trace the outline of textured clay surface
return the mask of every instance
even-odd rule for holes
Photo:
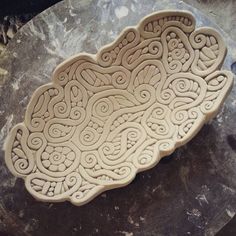
[[[100,193],[106,190],[126,185],[132,181],[137,173],[155,166],[161,158],[171,153],[178,147],[190,140],[208,120],[215,116],[231,87],[233,82],[232,72],[219,70],[226,54],[226,48],[222,39],[218,32],[211,28],[200,28],[195,30],[195,19],[189,12],[165,11],[152,14],[143,19],[137,27],[126,28],[115,42],[103,48],[95,55],[81,54],[69,59],[57,67],[52,78],[53,82],[40,87],[35,91],[28,105],[24,122],[16,125],[11,131],[5,145],[5,157],[7,166],[14,175],[25,179],[26,188],[37,200],[54,202],[68,200],[77,206],[87,203]]]

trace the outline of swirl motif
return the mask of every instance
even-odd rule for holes
[[[96,153],[92,152],[83,152],[81,158],[81,165],[86,168],[91,168],[95,167],[96,163],[97,165],[97,160]]]
[[[73,107],[70,112],[70,118],[74,120],[75,120],[79,121],[78,120],[82,122],[84,119],[86,114],[84,109],[80,107]]]
[[[80,160],[79,156],[77,155],[80,155],[80,151],[75,147],[73,145],[67,144],[67,146],[52,146],[48,144],[41,149],[41,151],[38,151],[36,155],[38,168],[44,173],[56,177],[65,176],[73,171],[77,166]]]
[[[115,150],[114,144],[110,143],[105,143],[103,147],[102,146],[102,151],[106,157],[107,156],[108,156],[113,154]],[[111,157],[113,157],[112,155]]]
[[[94,104],[94,109],[93,114],[99,117],[106,117],[110,115],[111,115],[114,110],[112,101],[108,98],[103,98],[99,100]]]
[[[60,85],[64,85],[67,84],[67,83],[69,79],[69,77],[67,73],[63,71],[64,72],[59,73],[58,78],[59,83]]]
[[[88,146],[94,144],[98,139],[100,135],[99,134],[94,128],[90,127],[86,127],[81,133],[80,138],[81,143],[84,145]]]
[[[43,146],[44,140],[44,135],[43,137],[42,133],[34,133],[30,134],[27,141],[28,147],[34,150],[38,150],[39,148]]]
[[[149,60],[150,59],[156,59],[161,57],[163,52],[163,48],[161,43],[160,43],[158,39],[147,39],[149,40],[145,40],[136,46],[128,50],[125,53],[122,59],[122,63],[124,67],[131,70],[132,69],[136,68],[140,63],[145,61],[148,55]]]
[[[112,76],[112,80],[111,80],[114,87],[120,89],[124,89],[128,86],[129,82],[129,80],[127,76],[124,72],[120,71],[119,72],[115,72]]]
[[[151,98],[153,94],[154,90],[150,85],[146,85],[144,84],[139,86],[135,89],[134,94],[137,100],[142,103],[147,103]]]
[[[156,165],[161,158],[172,153],[175,149],[191,139],[207,120],[215,116],[226,96],[232,87],[233,77],[229,71],[219,70],[225,56],[226,48],[220,34],[211,28],[205,28],[195,29],[195,19],[189,12],[164,11],[150,15],[143,19],[137,27],[126,28],[114,42],[100,50],[96,55],[81,54],[68,60],[56,69],[53,75],[53,83],[47,84],[36,90],[31,99],[26,111],[24,122],[16,125],[12,130],[6,142],[5,158],[8,167],[13,174],[24,179],[26,187],[31,194],[39,200],[56,202],[68,200],[78,206],[86,203],[105,190],[126,185],[132,181],[137,172],[143,171]]]
[[[68,117],[70,110],[70,106],[69,108],[65,102],[60,102],[56,104],[55,103],[54,109],[54,113],[56,117],[60,118],[64,118]]]
[[[120,63],[124,54],[128,49],[133,47],[137,45],[139,43],[140,39],[139,33],[133,28],[130,28],[123,32],[123,34],[117,42],[116,42],[111,46],[106,47],[98,53],[98,62],[101,66],[105,67],[110,66],[113,64],[116,65]]]

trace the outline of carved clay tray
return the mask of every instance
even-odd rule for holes
[[[211,28],[200,28],[195,30],[195,19],[189,12],[169,11],[161,11],[145,17],[136,27],[126,28],[117,39],[111,44],[102,48],[96,55],[80,54],[68,59],[56,68],[53,75],[52,83],[39,87],[34,93],[27,108],[24,122],[16,125],[11,131],[5,144],[5,158],[7,166],[14,175],[23,178],[27,189],[37,200],[54,202],[68,200],[77,206],[88,202],[101,192],[126,185],[132,181],[137,173],[155,166],[161,158],[171,153],[178,147],[184,144],[192,138],[208,120],[215,116],[231,87],[233,82],[232,72],[219,70],[226,54],[226,48],[220,34]]]

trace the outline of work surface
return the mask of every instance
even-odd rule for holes
[[[236,128],[234,118],[236,114],[236,91],[235,86],[219,115],[209,124],[203,127],[199,134],[189,143],[176,151],[173,155],[164,159],[154,168],[138,175],[129,186],[107,192],[98,197],[90,203],[81,207],[75,207],[68,203],[62,203],[54,204],[37,202],[28,194],[21,180],[16,180],[8,171],[4,162],[4,152],[0,150],[0,177],[1,181],[0,192],[0,210],[1,224],[0,231],[4,231],[12,235],[124,235],[212,235],[221,229],[235,214],[236,202],[235,196],[236,186],[236,152],[235,138]],[[1,65],[7,72],[0,91],[0,143],[1,147],[10,128],[15,124],[23,120],[24,112],[33,91],[40,85],[49,82],[52,71],[58,63],[76,53],[83,52],[95,53],[103,45],[112,41],[121,31],[125,26],[134,25],[144,16],[154,11],[169,8],[176,8],[190,10],[197,19],[198,26],[212,26],[220,30],[197,10],[182,3],[174,4],[169,1],[105,1],[74,1],[60,3],[42,13],[23,27],[13,40],[9,44]],[[235,52],[235,46],[226,34],[221,31],[229,48],[229,52],[224,68],[229,69],[236,57]]]

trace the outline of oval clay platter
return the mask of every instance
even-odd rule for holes
[[[220,34],[212,28],[203,27],[195,30],[195,19],[191,13],[183,11],[160,11],[146,17],[135,27],[126,28],[114,42],[104,47],[95,55],[82,53],[68,59],[58,66],[55,70],[52,77],[52,83],[41,86],[35,91],[27,107],[24,122],[16,125],[11,131],[5,143],[5,160],[10,171],[16,176],[24,179],[27,190],[39,201],[56,202],[68,200],[77,205],[82,205],[90,201],[101,192],[126,185],[132,181],[137,173],[153,167],[158,163],[161,158],[172,153],[175,149],[189,141],[207,121],[215,116],[231,88],[233,83],[233,77],[230,71],[220,70],[226,54],[226,47]]]

